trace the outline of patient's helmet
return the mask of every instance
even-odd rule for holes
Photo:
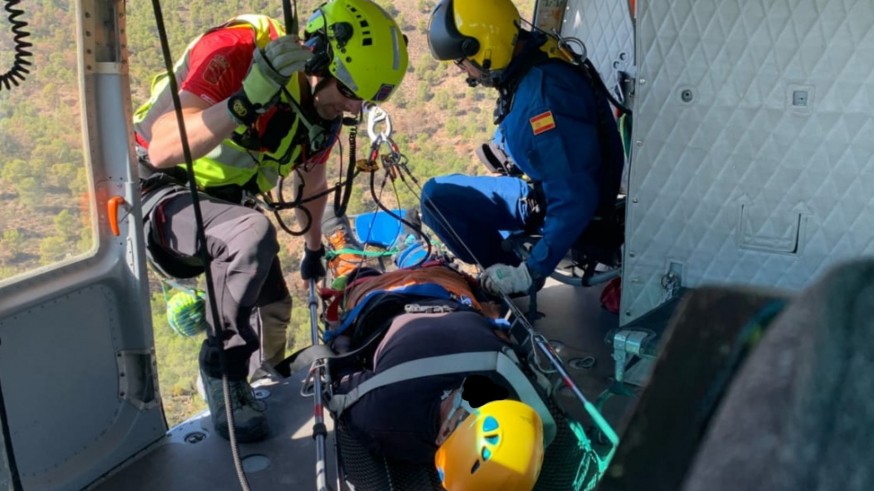
[[[540,417],[533,408],[521,402],[510,400],[488,402],[468,415],[438,449],[435,458],[435,463],[444,488],[449,491],[476,491],[483,490],[518,491],[530,491],[534,486],[540,473],[543,457],[543,425]]]

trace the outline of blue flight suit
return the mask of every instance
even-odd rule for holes
[[[550,274],[597,213],[612,209],[619,189],[624,161],[621,141],[605,95],[596,94],[591,84],[578,68],[556,59],[529,68],[519,81],[510,110],[498,127],[497,138],[503,138],[504,148],[520,170],[532,180],[541,183],[546,205],[546,214],[540,231],[543,237],[535,246],[527,260],[527,266],[533,278],[538,279]],[[471,176],[455,174],[432,178],[424,185],[421,200],[422,219],[457,257],[468,263],[479,263],[483,268],[499,263],[518,265],[520,261],[516,255],[502,249],[501,242],[509,233],[530,229],[529,184],[517,177]],[[508,71],[525,61],[517,57],[508,67]],[[599,136],[599,114],[606,122]]]

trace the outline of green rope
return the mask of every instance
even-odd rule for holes
[[[350,254],[368,257],[379,257],[390,256],[398,252],[400,250],[395,248],[382,251],[366,251],[347,248],[343,248],[343,249],[327,251],[326,254],[326,259],[330,260],[338,256],[345,254]]]

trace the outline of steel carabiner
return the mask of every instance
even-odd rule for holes
[[[385,142],[389,142],[391,137],[392,129],[391,119],[387,112],[375,104],[369,103],[364,103],[364,110],[367,115],[367,132],[371,141],[372,149]],[[377,133],[377,128],[382,123],[383,129]]]

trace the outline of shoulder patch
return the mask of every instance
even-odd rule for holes
[[[222,77],[230,67],[229,61],[222,55],[216,55],[210,60],[209,64],[204,72],[203,79],[208,83],[214,85],[218,85]]]
[[[551,111],[547,111],[531,118],[529,121],[531,125],[533,134],[538,135],[547,131],[554,129],[556,125],[553,115]]]

